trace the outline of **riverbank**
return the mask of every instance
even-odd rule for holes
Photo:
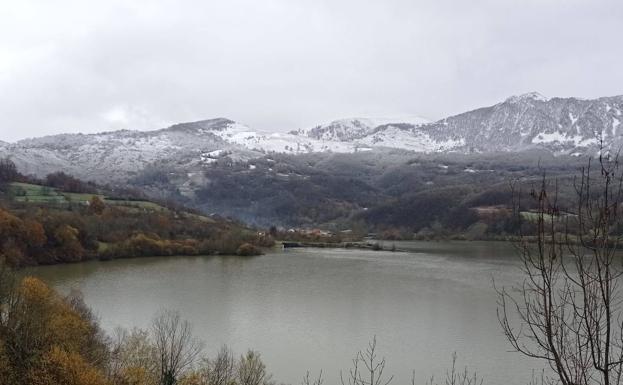
[[[383,247],[383,241],[371,241],[349,242],[311,242],[289,241],[277,241],[277,247],[280,247],[284,249],[291,248],[334,248],[357,249],[363,249],[379,251],[387,251],[404,252],[408,250],[396,248],[394,244],[390,247]]]
[[[478,239],[466,239],[462,237],[442,237],[419,239],[368,239],[360,241],[334,242],[281,241],[275,241],[276,247],[285,249],[290,248],[333,248],[356,249],[362,249],[378,251],[390,251],[401,252],[410,251],[409,249],[401,248],[400,244],[411,242],[420,243],[462,243],[466,244],[479,243],[489,243],[493,244],[497,243],[518,244],[535,244],[539,241],[537,236],[531,235],[520,236],[495,236]],[[556,235],[556,244],[567,244],[571,246],[576,246],[581,244],[581,240],[576,236],[572,235],[567,236],[561,233]],[[552,243],[552,237],[547,235],[544,239],[545,243]],[[619,245],[617,249],[623,249],[623,245]]]

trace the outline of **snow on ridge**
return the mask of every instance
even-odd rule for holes
[[[544,96],[537,92],[530,92],[519,95],[515,95],[510,97],[506,99],[506,102],[512,102],[510,103],[528,100],[532,100],[537,101],[546,102],[550,100],[550,98]]]
[[[378,146],[396,148],[427,153],[441,151],[449,151],[465,145],[464,139],[455,140],[453,139],[439,141],[434,139],[428,134],[419,130],[413,131],[406,131],[390,125],[387,129],[359,140],[357,143],[372,146]]]
[[[295,131],[293,133],[301,134],[313,139],[329,141],[343,141],[348,142],[359,139],[368,135],[372,134],[377,127],[387,125],[392,123],[399,124],[409,124],[414,126],[418,126],[429,123],[429,120],[419,116],[409,115],[386,117],[373,117],[365,118],[357,117],[340,119],[308,128]]]
[[[327,151],[342,152],[355,152],[354,146],[345,143],[316,140],[303,136],[287,133],[260,131],[256,131],[251,129],[245,125],[238,123],[230,123],[223,131],[213,133],[230,143],[240,145],[251,150],[257,150],[263,152],[302,153]]]
[[[330,151],[340,153],[351,153],[361,151],[370,151],[375,147],[390,147],[422,152],[430,152],[451,150],[464,145],[465,140],[447,140],[441,141],[434,139],[427,133],[417,130],[413,132],[404,130],[391,125],[379,132],[365,135],[357,139],[342,141],[338,139],[324,139],[324,137],[316,138],[289,133],[256,131],[240,123],[230,123],[224,130],[213,133],[228,143],[266,153],[273,152],[294,154]]]
[[[519,97],[526,98],[527,98],[544,102],[546,102],[550,100],[551,99],[537,92],[531,92],[522,95]]]
[[[561,132],[557,131],[552,133],[541,133],[535,136],[532,140],[532,144],[551,144],[556,143],[560,144],[573,145],[577,147],[581,147],[598,144],[597,138],[586,138],[580,135],[576,135],[570,136]]]
[[[27,164],[36,165],[36,151],[47,151],[50,167],[63,163],[70,167],[83,168],[85,173],[95,171],[114,176],[112,171],[121,167],[133,173],[152,162],[174,158],[191,159],[195,163],[211,162],[219,156],[209,153],[217,149],[227,150],[233,159],[243,159],[272,152],[295,154],[318,152],[350,153],[385,148],[394,148],[426,153],[454,151],[466,151],[480,153],[491,151],[519,151],[531,146],[539,146],[557,153],[564,151],[584,151],[598,145],[597,134],[620,145],[623,141],[623,96],[608,97],[586,101],[576,98],[547,98],[534,92],[508,98],[506,102],[460,114],[432,123],[418,116],[377,117],[340,119],[305,130],[301,129],[287,133],[257,130],[229,119],[215,119],[184,123],[153,131],[138,131],[124,130],[81,135],[77,134],[58,135],[19,141],[13,144],[0,143],[0,154],[12,152],[28,160]],[[498,127],[499,131],[491,132]]]
[[[405,123],[403,124],[419,125],[431,123],[431,120],[415,115],[397,115],[399,116],[383,117],[359,118],[353,118],[349,120],[358,120],[364,122],[369,122],[369,125],[374,128],[379,126],[393,123],[398,124]]]
[[[551,133],[541,133],[537,135],[532,139],[532,143],[537,144],[549,143],[558,142],[564,142],[569,141],[569,140],[566,135],[558,131]]]
[[[337,119],[325,124],[321,124],[320,126],[328,126],[334,124],[342,124],[347,125],[355,122],[359,122],[371,128],[392,123],[401,123],[417,125],[422,124],[430,123],[430,120],[416,115],[396,115],[398,116],[372,117],[356,117]]]

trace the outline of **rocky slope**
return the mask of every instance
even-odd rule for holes
[[[88,135],[78,134],[66,134],[23,140],[5,147],[2,151],[13,159],[23,173],[41,175],[57,170],[62,170],[82,178],[103,181],[110,179],[125,179],[148,165],[164,161],[175,161],[190,167],[200,162],[202,155],[221,148],[227,145],[218,135],[210,133],[211,130],[218,131],[232,122],[225,119],[216,119],[207,121],[173,126],[167,129],[145,132],[127,130]]]
[[[474,152],[519,151],[535,148],[547,149],[553,153],[579,154],[594,151],[602,141],[606,147],[618,149],[623,143],[621,123],[623,119],[623,96],[605,97],[592,100],[573,98],[547,98],[537,93],[530,93],[511,97],[495,105],[474,110],[433,122],[386,122],[378,125],[370,124],[365,120],[338,121],[299,133],[311,138],[354,143],[360,146],[400,148],[420,152],[456,152],[467,153]]]
[[[303,135],[317,140],[330,141],[339,141],[350,142],[367,137],[374,133],[376,128],[385,125],[393,123],[397,124],[404,123],[410,124],[416,126],[430,122],[426,118],[416,117],[375,118],[356,118],[336,120],[326,124],[316,126],[310,129],[293,131],[291,133],[298,135]]]
[[[594,150],[602,140],[606,146],[618,148],[622,143],[623,131],[620,127],[623,110],[623,96],[605,97],[592,100],[573,98],[546,98],[536,93],[511,97],[501,103],[450,117],[428,125],[412,128],[412,130],[429,133],[435,140],[448,140],[452,139],[462,142],[454,149],[467,152],[514,151],[537,147],[544,148],[556,153],[581,153]]]

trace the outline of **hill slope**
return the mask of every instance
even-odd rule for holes
[[[14,265],[47,264],[127,257],[177,255],[205,255],[217,253],[238,254],[243,244],[270,245],[271,240],[236,222],[215,217],[207,217],[180,207],[169,207],[147,200],[120,198],[109,195],[103,190],[88,192],[66,191],[40,182],[27,180],[24,176],[16,175],[17,182],[3,181],[0,186],[0,260],[5,260]],[[246,252],[259,252],[255,246],[246,246]],[[75,179],[67,177],[75,186]]]

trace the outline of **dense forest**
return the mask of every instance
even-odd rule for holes
[[[177,164],[155,162],[121,180],[115,180],[113,186],[95,186],[91,183],[77,184],[61,172],[42,177],[41,183],[63,191],[93,192],[104,187],[111,197],[119,197],[123,200],[156,200],[166,207],[181,205],[203,215],[219,215],[237,220],[248,225],[269,228],[273,226],[282,231],[293,229],[321,229],[337,234],[345,232],[362,236],[371,233],[384,238],[418,239],[441,238],[476,239],[502,239],[515,231],[507,220],[511,202],[511,183],[520,181],[525,188],[531,188],[546,172],[548,177],[558,179],[565,188],[559,192],[562,207],[573,199],[572,179],[587,157],[566,155],[554,156],[548,152],[533,150],[515,153],[461,154],[421,154],[395,149],[377,149],[372,151],[352,153],[314,153],[294,155],[271,153],[255,158],[238,159],[225,152],[192,170]],[[526,212],[535,209],[526,205]]]
[[[531,188],[547,171],[547,176],[558,179],[565,188],[559,192],[561,203],[571,203],[574,193],[570,182],[578,170],[585,162],[585,158],[566,156],[555,157],[548,153],[536,151],[518,153],[490,154],[419,154],[398,150],[386,150],[349,154],[271,154],[244,162],[235,162],[225,157],[205,166],[203,179],[192,196],[180,196],[176,187],[180,171],[170,168],[149,168],[129,183],[148,192],[169,191],[172,198],[209,213],[214,212],[237,218],[251,224],[268,227],[272,225],[283,228],[322,228],[336,232],[351,230],[363,234],[370,233],[410,239],[416,237],[499,238],[514,232],[507,219],[512,200],[510,183],[521,181],[524,188]],[[525,211],[534,209],[526,202]]]
[[[103,187],[84,182],[60,172],[48,175],[44,180],[37,180],[20,174],[10,160],[1,160],[0,168],[0,254],[9,264],[18,265],[47,264],[82,261],[92,259],[108,259],[135,256],[233,254],[246,255],[259,254],[261,246],[271,246],[273,242],[270,235],[263,235],[237,222],[218,217],[209,217],[167,202],[157,203],[147,200],[139,193],[129,190],[108,191]]]

